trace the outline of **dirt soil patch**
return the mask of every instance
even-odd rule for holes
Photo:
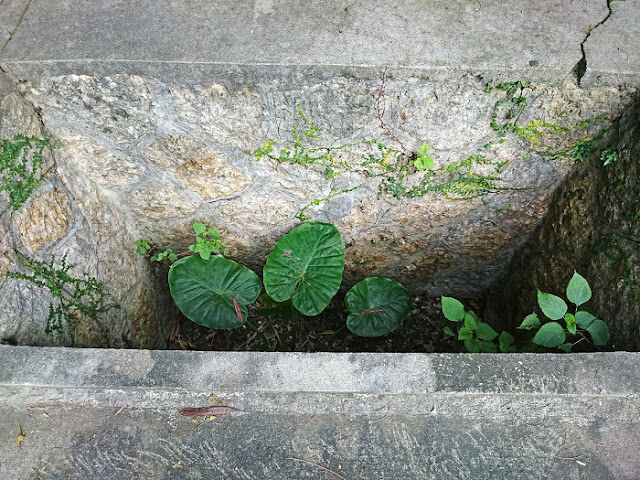
[[[346,328],[345,323],[348,313],[344,307],[343,296],[338,295],[323,313],[314,317],[305,317],[301,315],[298,320],[262,316],[257,314],[258,304],[252,305],[249,309],[249,322],[256,327],[258,333],[246,326],[230,330],[213,330],[196,324],[184,317],[178,318],[168,343],[168,349],[231,351],[286,351],[309,352],[352,352],[405,353],[462,352],[464,348],[461,343],[453,340],[442,333],[442,328],[449,323],[442,314],[439,298],[415,297],[411,312],[398,330],[382,337],[368,338],[356,336]]]

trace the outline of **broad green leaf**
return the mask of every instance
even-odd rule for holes
[[[477,327],[478,323],[476,317],[469,312],[466,312],[464,318],[464,324],[467,329],[471,330],[475,330]]]
[[[537,314],[533,313],[526,316],[521,324],[517,329],[529,330],[540,327],[541,323]]]
[[[465,327],[462,327],[458,332],[458,340],[467,340],[473,338],[473,332]]]
[[[592,297],[592,292],[588,283],[581,275],[574,271],[574,273],[568,284],[566,292],[568,300],[578,306],[579,306],[587,302]]]
[[[194,232],[199,235],[205,232],[206,228],[205,224],[204,224],[201,222],[194,222],[193,227]]]
[[[534,337],[532,341],[536,344],[541,346],[550,348],[557,347],[565,342],[566,336],[564,329],[559,323],[554,322],[550,322],[541,326],[541,327]]]
[[[449,320],[455,322],[459,322],[463,320],[465,315],[464,307],[462,303],[456,299],[450,297],[442,296],[441,299],[442,308],[444,316]]]
[[[255,301],[261,290],[261,284],[257,275],[247,268],[233,261],[222,257],[214,256],[207,262],[196,256],[189,256],[176,262],[171,266],[168,276],[170,292],[176,304],[185,316],[196,323],[213,329],[226,329],[240,327],[245,320],[247,315],[246,305]]]
[[[484,340],[482,340],[478,343],[480,343],[479,348],[481,352],[490,353],[497,353],[497,346],[492,342]]]
[[[605,322],[599,319],[594,319],[586,329],[591,336],[593,343],[598,346],[603,346],[607,344],[610,338],[610,335],[608,327]]]
[[[476,353],[480,352],[481,345],[480,340],[479,340],[475,338],[469,338],[464,341],[465,348],[466,348],[468,352],[472,353]]]
[[[412,304],[412,299],[407,289],[397,282],[386,278],[370,277],[358,283],[347,292],[345,302],[350,313],[347,319],[347,327],[354,334],[365,337],[378,337],[389,333],[397,329],[402,323],[411,310]]]
[[[563,318],[568,308],[565,302],[561,298],[554,295],[542,292],[538,289],[537,297],[539,306],[545,316],[552,320],[559,320]]]
[[[456,336],[455,332],[449,327],[444,327],[442,330],[444,334],[444,335],[454,337],[452,336]]]
[[[592,322],[598,318],[586,311],[579,311],[575,313],[576,323],[578,327],[583,329],[587,329]]]
[[[266,291],[273,300],[283,302],[291,299],[295,308],[305,315],[311,316],[316,315],[323,311],[337,292],[341,284],[344,267],[344,250],[341,237],[335,225],[319,222],[309,222],[301,225],[290,232],[277,242],[267,261],[263,271],[263,279]]]
[[[498,334],[491,326],[486,323],[482,322],[478,322],[478,324],[475,332],[478,339],[483,340],[492,340],[496,338]]]

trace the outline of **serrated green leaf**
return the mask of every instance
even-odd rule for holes
[[[412,306],[412,299],[405,287],[393,280],[385,278],[369,277],[358,283],[347,292],[345,302],[350,313],[347,319],[347,327],[354,334],[365,337],[378,337],[389,333],[399,328],[410,311]]]
[[[462,327],[458,332],[458,340],[465,340],[473,338],[473,332],[465,327]]]
[[[480,342],[478,339],[474,338],[469,338],[464,341],[465,348],[466,348],[468,352],[472,353],[476,353],[480,352]]]
[[[444,316],[449,320],[455,322],[459,322],[463,320],[465,315],[465,311],[464,307],[462,303],[456,299],[450,297],[442,296],[441,299],[442,308]]]
[[[551,348],[561,345],[566,340],[566,335],[563,327],[558,323],[552,321],[541,326],[532,341],[538,345]]]
[[[598,346],[603,346],[607,344],[610,338],[610,333],[607,324],[603,321],[599,319],[594,319],[586,329],[591,336],[593,343]]]
[[[592,292],[588,283],[581,275],[574,271],[574,273],[568,284],[566,292],[568,300],[578,306],[579,306],[587,302],[592,297]]]
[[[517,329],[529,330],[540,327],[541,323],[537,314],[533,313],[526,316],[521,324]]]
[[[545,316],[552,320],[559,320],[563,318],[568,309],[567,305],[561,298],[554,295],[542,292],[538,289],[537,297],[539,306]]]
[[[476,329],[478,323],[476,317],[469,312],[466,312],[464,318],[464,324],[467,329],[472,330],[472,331]]]
[[[492,340],[496,338],[498,334],[491,326],[486,323],[482,322],[478,322],[477,327],[475,331],[477,338],[481,340]]]
[[[204,233],[206,230],[206,225],[201,222],[194,222],[193,227],[194,232],[199,235]]]
[[[571,324],[568,324],[567,326],[567,330],[570,334],[575,335],[577,331],[577,327],[575,323]]]
[[[506,331],[502,331],[498,338],[498,340],[501,345],[510,346],[515,344],[515,340],[514,338],[510,333]]]
[[[456,336],[455,332],[449,327],[444,327],[442,330],[444,334],[444,335],[453,337]]]
[[[575,313],[576,323],[578,327],[583,329],[587,329],[592,322],[598,318],[586,311],[579,311]]]

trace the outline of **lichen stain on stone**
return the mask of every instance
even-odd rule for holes
[[[125,201],[132,210],[152,220],[157,220],[171,218],[181,218],[192,215],[197,209],[200,203],[178,191],[171,186],[159,185],[153,185],[133,192],[127,197]]]
[[[420,199],[399,205],[388,212],[387,217],[401,224],[405,227],[423,231],[439,227],[449,223],[456,218],[467,214],[483,206],[481,198],[475,198],[464,201],[452,202],[439,197],[434,196],[428,200],[424,199]]]
[[[17,261],[14,249],[10,243],[10,234],[1,223],[0,225],[0,277],[4,276],[8,272],[14,269],[17,264]]]
[[[91,180],[108,188],[115,188],[139,180],[145,171],[140,165],[126,157],[97,144],[86,142],[74,142],[66,140],[59,140],[59,147],[66,162],[73,163],[73,168],[81,171]]]
[[[204,148],[192,140],[182,135],[176,135],[154,142],[145,152],[146,158],[158,166],[174,175],[184,189],[188,189],[198,194],[206,203],[221,197],[228,197],[244,189],[249,183],[247,177],[226,160],[220,157],[213,152]]]
[[[63,237],[68,232],[72,218],[72,213],[69,199],[66,194],[57,188],[53,189],[33,197],[27,205],[18,215],[15,221],[18,233],[25,249],[31,253],[39,252]]]

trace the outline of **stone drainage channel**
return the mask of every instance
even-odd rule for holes
[[[506,10],[499,1],[446,4],[411,1],[392,7],[385,2],[308,5],[291,0],[256,2],[244,11],[233,1],[159,7],[151,2],[87,4],[4,0],[0,16],[0,137],[3,141],[0,212],[0,479],[125,478],[272,478],[385,479],[428,478],[639,478],[638,354],[618,352],[579,354],[401,354],[385,343],[366,347],[379,353],[190,352],[153,350],[169,345],[192,349],[167,290],[166,269],[136,253],[136,240],[147,239],[159,250],[186,251],[198,220],[218,229],[231,257],[259,273],[276,241],[307,219],[330,223],[339,229],[345,250],[344,289],[369,276],[384,276],[402,283],[429,310],[444,295],[458,298],[497,330],[512,331],[536,306],[536,290],[562,295],[575,270],[588,280],[593,294],[587,307],[606,321],[612,336],[606,350],[640,351],[640,249],[640,104],[635,88],[640,82],[638,2],[520,2]],[[418,336],[420,306],[406,324],[406,337]],[[419,352],[435,350],[431,339],[414,347]],[[131,347],[135,349],[73,349],[64,347]]]

